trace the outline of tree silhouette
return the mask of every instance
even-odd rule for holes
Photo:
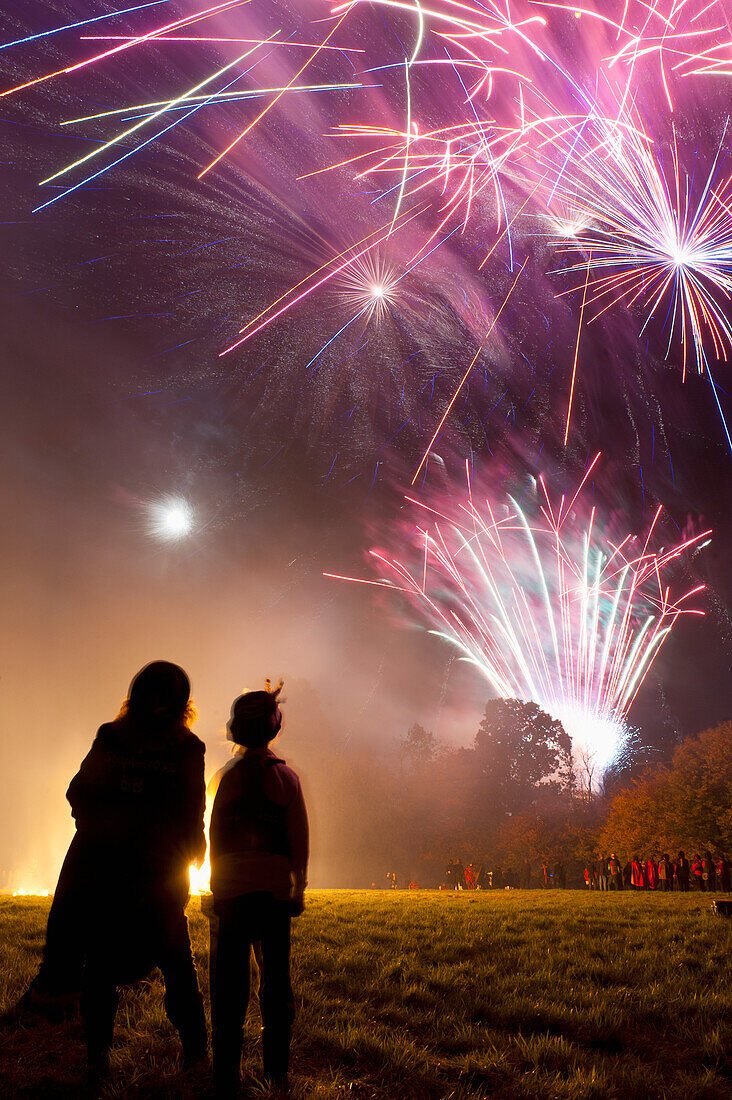
[[[434,762],[439,752],[439,742],[434,733],[428,731],[418,723],[414,723],[400,743],[400,750],[403,761],[416,770]]]
[[[498,699],[487,702],[483,719],[475,738],[474,749],[481,793],[486,809],[500,814],[515,813],[534,803],[540,793],[569,793],[574,783],[571,739],[559,721],[550,717],[537,704],[513,699]]]

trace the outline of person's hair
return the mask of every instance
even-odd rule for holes
[[[281,729],[282,717],[278,702],[278,691],[249,691],[235,699],[231,709],[231,715],[227,726],[231,740],[244,748],[262,748],[274,739]]]
[[[685,858],[685,854],[683,850],[680,850],[677,855],[677,859],[681,858],[681,859]]]
[[[144,725],[162,727],[180,724],[190,728],[198,714],[191,698],[190,681],[185,671],[178,665],[165,661],[154,661],[143,667],[133,679],[126,697],[119,712],[118,719],[129,720]]]

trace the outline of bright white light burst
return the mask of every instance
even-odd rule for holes
[[[194,522],[194,513],[190,504],[185,499],[168,497],[150,506],[150,528],[153,535],[164,541],[176,541],[186,537],[193,530]]]
[[[396,298],[399,277],[395,268],[388,264],[379,253],[358,258],[341,276],[339,289],[340,293],[351,309],[352,308],[368,322],[372,321],[381,322]]]

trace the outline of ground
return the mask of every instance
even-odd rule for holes
[[[293,1098],[384,1100],[462,1100],[486,1096],[532,1100],[621,1100],[625,1098],[707,1100],[732,1097],[732,922],[712,915],[709,895],[604,894],[539,890],[476,893],[311,891],[306,912],[295,924],[293,964],[299,1007],[293,1053]],[[109,1097],[202,1097],[210,1094],[210,1076],[204,1071],[189,1080],[177,1068],[177,1041],[163,1014],[160,982],[154,977],[126,991],[119,1011],[112,1077],[103,1094]],[[0,1035],[0,1095],[4,1097],[81,1097],[84,1062],[78,1019],[58,1025],[37,1020],[3,1025]],[[48,899],[0,898],[0,1013],[13,1004],[35,970],[42,945]],[[261,1096],[257,1011],[251,1009],[246,1031],[243,1096]],[[197,898],[192,900],[189,915],[202,984],[207,987],[208,925]]]

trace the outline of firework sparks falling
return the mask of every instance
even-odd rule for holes
[[[672,628],[681,616],[704,614],[689,603],[703,588],[702,584],[674,595],[666,577],[673,563],[704,542],[711,532],[705,531],[666,549],[651,549],[662,509],[657,511],[642,541],[627,533],[620,541],[603,535],[594,506],[584,526],[578,526],[582,490],[599,459],[597,455],[574,495],[553,505],[542,478],[539,482],[544,499],[531,512],[509,497],[500,507],[475,498],[469,475],[465,497],[440,510],[407,496],[423,518],[417,525],[413,561],[403,561],[383,551],[370,552],[385,574],[379,581],[366,581],[403,592],[435,634],[454,646],[481,673],[497,696],[532,701],[565,723],[577,750],[592,754],[601,771],[615,759],[624,742],[625,717]]]

